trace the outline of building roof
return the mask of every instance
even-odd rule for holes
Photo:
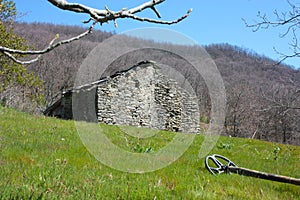
[[[154,61],[146,60],[144,60],[131,67],[128,69],[120,71],[118,71],[114,74],[113,75],[101,78],[99,80],[86,84],[71,88],[63,91],[56,95],[57,96],[59,97],[57,101],[56,101],[51,105],[47,107],[43,113],[44,115],[48,115],[49,117],[53,111],[54,110],[60,107],[62,102],[62,98],[67,95],[71,95],[73,92],[80,91],[90,91],[96,87],[100,84],[104,83],[114,78],[125,74],[132,70],[133,70],[139,67],[148,67],[149,65],[156,66]]]

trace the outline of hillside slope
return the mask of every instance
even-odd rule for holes
[[[298,186],[236,175],[225,175],[213,176],[205,169],[204,158],[199,159],[197,156],[205,135],[196,135],[192,144],[182,157],[168,167],[150,173],[140,174],[123,173],[105,166],[99,162],[88,152],[78,136],[73,121],[65,121],[52,118],[39,117],[9,109],[0,107],[0,179],[0,199],[7,199],[148,199],[282,199],[300,199],[300,191]],[[257,140],[220,137],[211,154],[217,153],[227,157],[240,166],[267,172],[299,178],[300,170],[300,147],[259,141]],[[145,139],[137,139],[125,134],[115,126],[106,126],[107,135],[114,144],[125,150],[137,153],[146,152],[153,153],[168,143],[174,134],[169,132],[158,132],[156,137]],[[148,147],[152,151],[146,151]]]
[[[254,138],[271,141],[300,145],[300,71],[284,65],[274,66],[275,62],[263,56],[258,55],[251,51],[227,44],[217,44],[204,47],[214,60],[224,80],[227,93],[227,110],[223,133],[225,135],[236,137]],[[30,70],[37,74],[45,83],[44,94],[46,101],[46,107],[52,104],[55,99],[55,95],[63,90],[73,86],[75,76],[79,67],[83,60],[94,47],[112,34],[99,31],[95,32],[82,40],[63,46],[48,54],[42,57],[40,61],[30,66]],[[84,28],[58,25],[44,24],[16,24],[15,31],[29,41],[29,44],[38,48],[42,48],[59,33],[60,38],[64,38],[73,36],[84,31]],[[135,56],[127,55],[115,61],[109,74],[128,68],[145,58],[150,59],[161,60],[169,63],[170,66],[178,66],[182,68],[189,68],[183,64],[175,60],[148,53],[144,51]],[[191,73],[191,83],[196,90],[199,100],[200,110],[207,122],[210,117],[210,100],[206,85],[201,77],[194,77]],[[157,47],[166,46],[170,49],[179,49],[192,56],[199,50],[199,47],[181,46],[166,44],[155,44]],[[6,96],[7,104],[16,107],[21,106],[20,100],[15,102],[17,93],[13,93],[12,97]],[[137,43],[154,43],[152,42],[125,38],[126,42]],[[19,96],[22,98],[22,92]]]

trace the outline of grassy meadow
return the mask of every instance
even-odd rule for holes
[[[236,175],[223,174],[219,176],[213,176],[206,170],[203,159],[198,158],[198,151],[205,136],[197,134],[189,149],[176,161],[167,167],[157,171],[141,174],[134,174],[117,171],[102,164],[89,153],[81,141],[78,135],[73,121],[67,121],[39,116],[35,116],[6,108],[0,107],[0,199],[262,199],[300,199],[300,186],[275,182]],[[300,147],[278,144],[255,140],[224,137],[220,137],[211,154],[217,153],[227,157],[240,166],[261,171],[300,178]],[[162,131],[150,139],[140,139],[128,136],[115,126],[100,125],[107,129],[108,136],[113,143],[126,150],[138,153],[153,153],[172,139],[174,133]]]

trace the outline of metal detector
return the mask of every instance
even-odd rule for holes
[[[239,167],[237,165],[227,158],[223,156],[216,154],[211,155],[213,156],[207,156],[205,160],[205,164],[207,169],[214,175],[220,174],[225,172],[226,173],[233,173],[241,175],[253,177],[263,179],[280,182],[292,184],[296,185],[300,185],[300,179],[290,177],[262,172],[245,168]]]

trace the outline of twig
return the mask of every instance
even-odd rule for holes
[[[41,50],[29,50],[25,51],[23,50],[13,49],[1,46],[0,47],[0,52],[2,52],[11,59],[15,62],[23,65],[30,64],[34,63],[35,62],[39,59],[41,55],[47,53],[61,45],[70,43],[76,40],[78,40],[86,36],[91,33],[93,28],[96,23],[97,22],[94,22],[87,31],[77,36],[65,40],[59,41],[61,42],[54,43],[55,40],[59,38],[58,37],[57,35],[49,44],[45,49]],[[36,58],[28,60],[29,61],[23,61],[18,59],[14,56],[11,54],[26,55],[38,55]]]
[[[285,37],[292,32],[293,32],[292,40],[292,44],[288,44],[291,46],[292,53],[288,54],[285,54],[278,51],[274,48],[275,52],[279,54],[280,56],[280,60],[274,65],[278,65],[284,62],[285,60],[296,57],[300,57],[300,48],[298,45],[297,36],[295,32],[295,30],[299,28],[300,20],[300,7],[298,7],[294,4],[287,0],[287,2],[291,8],[292,9],[288,12],[283,12],[281,13],[276,10],[274,11],[275,19],[270,21],[266,15],[267,14],[263,14],[259,11],[257,16],[258,20],[259,21],[255,21],[253,24],[249,24],[245,19],[242,19],[247,27],[252,29],[253,32],[256,32],[261,29],[267,29],[271,27],[275,28],[281,26],[286,28],[285,32],[279,35],[280,39]]]
[[[13,49],[1,46],[0,47],[0,51],[11,59],[15,62],[24,65],[33,63],[39,60],[40,56],[51,51],[59,46],[78,40],[86,36],[91,33],[94,26],[97,22],[101,25],[110,21],[114,22],[115,27],[119,26],[118,25],[116,20],[119,18],[128,18],[139,21],[160,24],[164,24],[169,25],[178,23],[188,17],[192,11],[191,9],[184,15],[175,20],[169,21],[158,20],[149,18],[140,17],[135,14],[147,9],[151,9],[156,14],[158,18],[161,18],[159,11],[154,7],[164,2],[166,0],[151,0],[136,7],[132,8],[128,10],[124,8],[116,12],[111,10],[106,6],[104,10],[102,10],[86,6],[82,4],[76,3],[70,3],[65,0],[48,0],[48,2],[57,7],[63,10],[66,10],[78,13],[84,13],[89,15],[89,20],[82,22],[85,23],[89,23],[93,20],[93,23],[89,29],[83,33],[77,36],[73,37],[69,39],[63,40],[54,44],[53,43],[57,38],[54,39],[45,49],[36,51],[32,50],[22,51],[24,50]],[[13,54],[24,55],[38,55],[36,58],[25,61],[20,60],[16,58]]]

